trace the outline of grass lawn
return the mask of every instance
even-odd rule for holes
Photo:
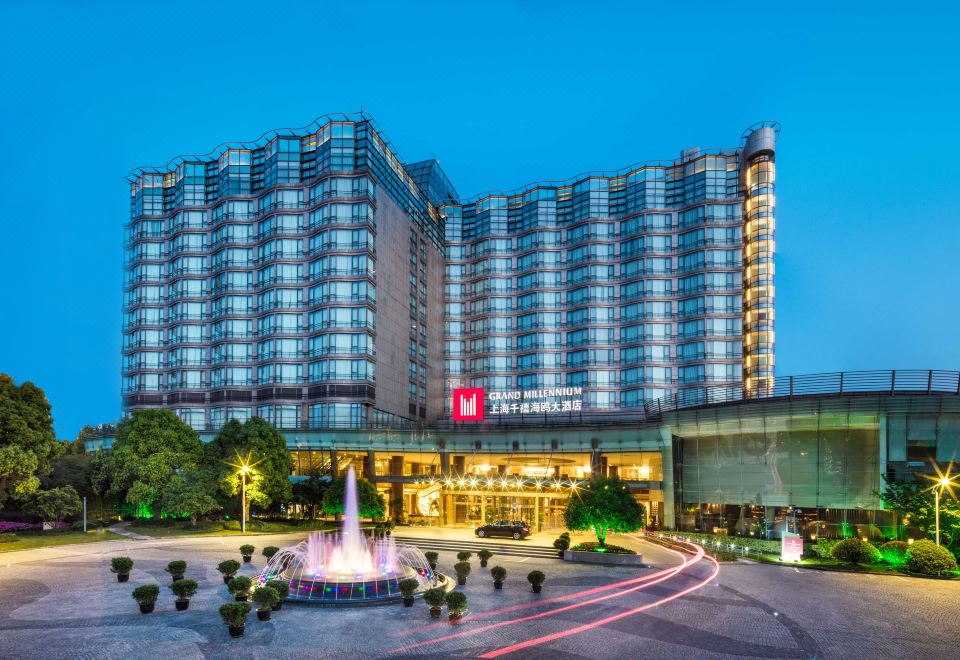
[[[7,543],[0,543],[0,552],[5,552],[55,546],[88,543],[110,540],[124,540],[123,536],[107,531],[98,534],[96,531],[82,532],[82,531],[73,532],[38,534],[27,534],[19,535],[19,540]]]
[[[226,529],[222,522],[209,522],[201,521],[195,526],[191,526],[189,521],[165,521],[160,524],[148,524],[138,525],[135,521],[128,526],[128,530],[140,534],[157,538],[181,536],[224,536],[240,535],[244,533],[236,529]],[[328,523],[324,521],[303,522],[297,525],[291,523],[248,521],[246,535],[305,532],[339,527],[334,523]]]

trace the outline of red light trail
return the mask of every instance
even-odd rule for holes
[[[703,548],[694,544],[687,544],[696,549],[694,557],[689,559],[680,552],[669,548],[664,549],[681,557],[682,561],[679,565],[640,577],[605,585],[555,598],[485,612],[479,615],[486,619],[494,615],[531,607],[538,607],[551,602],[560,602],[593,594],[625,586],[634,585],[628,589],[564,606],[516,619],[489,624],[468,630],[441,636],[395,649],[392,652],[401,652],[502,627],[549,616],[580,607],[618,597],[643,589],[671,578],[697,563],[705,556]],[[627,613],[635,613],[673,599],[691,591],[687,590]],[[521,643],[528,646],[534,643],[542,643],[555,638],[549,635],[549,639],[540,638]],[[588,624],[572,630],[578,632],[602,623]],[[711,580],[719,570],[718,564],[716,570],[704,583],[698,585],[694,588],[699,588]],[[501,649],[492,653],[508,653],[513,651]],[[439,627],[435,625],[422,628],[427,629]],[[565,631],[560,637],[574,632]],[[623,618],[619,615],[615,618]]]

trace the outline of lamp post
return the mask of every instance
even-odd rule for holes
[[[246,512],[245,495],[245,491],[246,475],[249,473],[250,469],[249,465],[245,464],[241,466],[239,471],[241,478],[242,485],[241,486],[242,497],[241,506],[241,511],[242,533],[245,533]]]
[[[939,547],[940,543],[940,494],[943,489],[949,487],[952,483],[952,478],[945,476],[940,478],[934,488],[935,500],[935,525],[936,543]]]

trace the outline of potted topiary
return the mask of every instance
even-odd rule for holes
[[[458,577],[458,584],[462,586],[466,584],[467,578],[471,571],[471,567],[469,563],[465,561],[462,561],[455,564],[453,568]]]
[[[541,593],[543,583],[545,580],[545,574],[537,569],[529,573],[527,577],[528,581],[531,583],[533,592],[536,593]]]
[[[429,608],[431,618],[439,618],[441,614],[441,609],[445,602],[446,596],[446,591],[441,587],[434,587],[424,592],[423,597]]]
[[[481,549],[477,554],[478,558],[480,559],[480,563],[481,567],[485,567],[488,565],[488,561],[494,554],[490,551],[485,549]]]
[[[428,561],[432,570],[436,570],[437,566],[438,557],[439,557],[438,553],[434,551],[429,551],[424,553],[425,557]]]
[[[467,610],[467,597],[463,592],[451,591],[445,595],[445,600],[448,610],[448,617],[450,622],[455,623],[460,621],[463,615]]]
[[[274,589],[278,593],[279,601],[272,607],[273,611],[279,611],[282,607],[282,603],[289,595],[290,588],[289,587],[289,583],[279,580],[269,580],[264,586]]]
[[[234,595],[236,601],[240,602],[247,601],[249,596],[252,585],[252,578],[245,576],[238,576],[231,579],[228,584],[228,589],[231,594]]]
[[[494,566],[490,571],[491,576],[494,580],[494,586],[496,590],[501,590],[503,586],[503,581],[506,577],[507,573],[506,569],[501,566]]]
[[[218,564],[217,569],[222,575],[224,584],[229,584],[230,581],[234,576],[240,567],[240,563],[235,560],[229,559],[231,560],[226,560]]]
[[[176,610],[180,611],[187,610],[189,606],[190,600],[196,593],[199,585],[194,580],[186,579],[180,579],[173,582],[170,588],[174,595],[176,596],[175,603]]]
[[[128,557],[115,557],[111,559],[111,571],[117,574],[117,578],[118,582],[127,582],[133,566],[133,560]]]
[[[154,584],[140,585],[133,591],[132,595],[139,605],[141,613],[147,614],[154,611],[155,603],[159,595],[160,589],[158,585]]]
[[[564,559],[564,552],[568,549],[570,545],[570,541],[568,536],[566,537],[562,535],[553,541],[553,547],[558,550],[559,558]]]
[[[250,563],[252,558],[253,552],[255,551],[255,547],[253,545],[245,544],[241,545],[239,549],[243,559],[243,563]]]
[[[265,558],[269,561],[278,551],[279,553],[279,548],[275,546],[268,546],[263,548],[262,553]]]
[[[472,557],[472,553],[468,551],[459,551],[456,556],[459,562],[466,562]]]
[[[263,586],[255,589],[252,596],[253,601],[259,605],[257,609],[257,618],[261,621],[267,621],[271,619],[272,609],[280,600],[279,594],[273,589],[267,586]]]
[[[391,536],[392,531],[395,526],[395,522],[387,520],[384,524],[385,536]]]
[[[409,607],[413,606],[415,598],[414,595],[419,585],[419,581],[413,578],[405,578],[397,583],[403,597],[403,602],[404,606]]]
[[[231,637],[243,637],[247,616],[251,608],[251,604],[244,602],[234,602],[225,604],[220,606],[219,611],[222,619],[229,629],[229,633]]]
[[[172,577],[172,581],[182,580],[184,576],[187,565],[187,562],[182,560],[176,560],[168,563],[167,567],[165,568],[166,572],[170,573]]]

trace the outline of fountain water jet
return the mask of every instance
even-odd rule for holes
[[[367,538],[360,528],[355,470],[350,466],[346,480],[344,498],[344,515],[340,532],[312,532],[306,540],[294,546],[283,548],[270,559],[258,579],[261,585],[272,579],[285,580],[290,586],[289,600],[333,605],[374,604],[398,600],[401,596],[398,584],[401,579],[416,578],[420,584],[419,592],[435,586],[442,586],[448,590],[453,588],[454,580],[432,570],[423,553],[415,546],[397,545],[393,537]]]

